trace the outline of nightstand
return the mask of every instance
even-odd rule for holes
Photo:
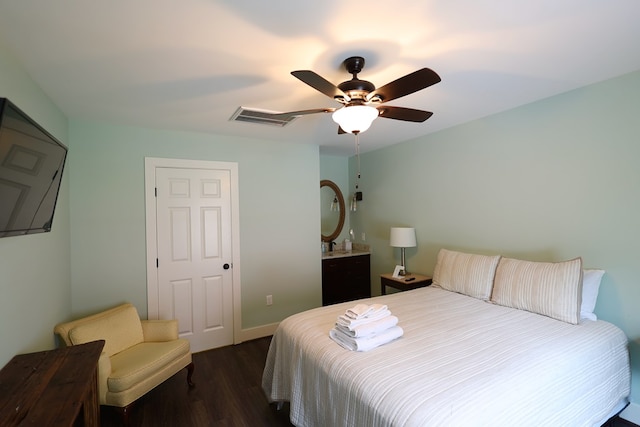
[[[399,278],[393,278],[391,273],[386,273],[381,275],[381,294],[386,296],[386,286],[391,287],[403,291],[410,290],[431,285],[432,281],[432,277],[418,274],[413,274],[411,273],[406,276],[403,276]],[[412,278],[415,279],[408,281],[406,280]]]

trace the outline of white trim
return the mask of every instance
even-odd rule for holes
[[[630,403],[620,414],[620,418],[622,418],[635,424],[640,425],[640,405],[634,403]]]
[[[157,165],[156,159],[150,158],[145,158],[145,220],[146,242],[147,282],[147,315],[148,319],[158,319],[159,306],[158,289],[155,285],[158,281],[157,264],[157,251],[156,218],[155,214],[156,210],[155,188],[156,188],[155,170]]]
[[[273,335],[279,324],[279,322],[275,323],[269,324],[247,329],[241,330],[242,342],[248,341]]]
[[[145,157],[145,193],[146,227],[147,285],[148,319],[157,319],[159,314],[159,299],[156,285],[158,280],[156,263],[157,255],[155,193],[156,184],[155,169],[161,167],[189,169],[206,169],[229,170],[231,182],[232,254],[233,276],[232,282],[233,296],[233,309],[234,313],[233,328],[234,344],[242,343],[242,336],[241,289],[239,204],[239,184],[238,163],[232,162],[207,161],[197,160],[158,158]]]

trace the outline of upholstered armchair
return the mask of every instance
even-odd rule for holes
[[[178,327],[177,320],[141,320],[133,304],[126,303],[94,315],[55,326],[54,331],[66,346],[81,344],[97,340],[105,340],[105,345],[98,364],[98,392],[101,405],[115,406],[121,409],[124,425],[128,424],[129,408],[137,399],[181,370],[187,368],[187,384],[193,388],[192,375],[194,367],[190,350],[189,340],[178,338]]]

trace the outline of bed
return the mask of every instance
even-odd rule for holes
[[[454,257],[447,262],[439,253],[432,287],[318,308],[294,315],[281,322],[273,337],[264,369],[262,386],[271,402],[290,402],[290,420],[297,426],[599,426],[625,406],[630,386],[630,372],[626,336],[619,328],[605,321],[585,318],[579,314],[583,288],[580,260],[580,283],[569,294],[578,292],[578,320],[569,321],[534,312],[537,305],[516,308],[522,298],[512,288],[506,291],[512,303],[501,299],[495,287],[514,280],[533,301],[525,274],[537,283],[549,280],[549,268],[555,268],[559,263],[543,266],[546,272],[532,271],[529,264],[510,266],[500,257],[475,263],[464,258],[465,254],[448,253]],[[347,351],[328,337],[337,318],[356,303],[380,303],[388,306],[404,331],[402,338],[365,352]],[[565,305],[564,296],[541,286],[543,296]],[[561,270],[555,277],[566,282],[571,274]]]

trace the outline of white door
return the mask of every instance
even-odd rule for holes
[[[213,169],[166,167],[155,167],[155,194],[157,295],[149,298],[149,318],[178,319],[180,336],[190,340],[192,352],[197,352],[232,344],[234,340],[234,306],[232,224],[231,181],[231,171],[227,169]],[[157,306],[157,313],[153,313],[152,304]]]

